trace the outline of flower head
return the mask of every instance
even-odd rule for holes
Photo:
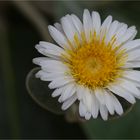
[[[49,25],[48,29],[52,38],[56,41],[57,45],[47,42],[40,42],[36,45],[36,49],[46,57],[42,57],[33,59],[34,63],[41,66],[41,70],[35,76],[44,81],[51,81],[49,85],[48,85],[50,89],[55,89],[52,95],[53,97],[60,96],[58,101],[62,103],[62,109],[65,110],[71,106],[75,101],[79,100],[79,112],[80,116],[88,120],[92,117],[97,118],[99,114],[104,120],[108,120],[108,114],[112,115],[116,112],[119,116],[123,114],[123,108],[117,97],[119,96],[123,98],[133,105],[135,102],[135,98],[140,98],[140,92],[138,88],[140,87],[140,72],[133,69],[140,67],[140,39],[133,40],[137,32],[135,26],[132,26],[128,28],[127,24],[116,21],[118,20],[112,21],[112,16],[108,16],[101,25],[101,19],[99,13],[94,11],[90,14],[88,10],[84,10],[83,19],[83,24],[80,20],[76,15],[67,15],[61,18],[61,24],[55,22],[54,26]]]

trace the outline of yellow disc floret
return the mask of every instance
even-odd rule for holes
[[[75,37],[75,41],[76,47],[73,46],[70,50],[66,50],[68,55],[63,55],[63,57],[67,58],[67,62],[66,63],[70,69],[69,75],[70,73],[74,78],[76,82],[83,85],[93,89],[100,87],[106,87],[109,83],[113,82],[122,75],[123,69],[121,68],[125,63],[126,58],[126,54],[124,50],[120,50],[120,46],[115,46],[115,36],[113,37],[109,43],[105,43],[105,36],[101,41],[100,39],[96,39],[95,34],[89,44],[87,43],[84,38],[81,44],[79,42],[76,36]]]

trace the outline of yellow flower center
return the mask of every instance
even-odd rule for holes
[[[101,87],[106,87],[108,84],[113,82],[118,78],[122,76],[123,69],[121,68],[125,63],[126,59],[126,55],[125,50],[120,50],[120,46],[117,46],[113,47],[115,44],[115,40],[116,42],[115,36],[113,37],[112,38],[108,44],[105,43],[105,36],[101,41],[94,35],[89,43],[86,42],[84,37],[83,36],[82,41],[81,45],[80,42],[76,36],[75,37],[74,41],[75,41],[76,46],[72,46],[72,49],[68,50],[65,51],[67,51],[67,55],[68,56],[64,55],[63,56],[68,59],[66,63],[70,69],[69,75],[70,73],[74,78],[76,82],[83,85],[93,89]]]

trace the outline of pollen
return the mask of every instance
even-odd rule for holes
[[[81,43],[80,40],[79,41],[77,35],[75,35],[74,40],[76,45],[74,46],[71,45],[71,49],[67,50],[67,55],[62,55],[68,60],[64,63],[70,68],[69,74],[71,74],[74,78],[76,82],[89,88],[93,89],[102,87],[103,88],[104,88],[109,84],[116,81],[116,79],[122,76],[123,71],[122,66],[125,64],[127,56],[126,52],[122,49],[120,49],[120,46],[115,46],[115,43],[116,39],[114,35],[108,44],[105,40],[105,36],[101,41],[94,33],[93,38],[91,35],[91,40],[88,44],[85,40],[85,39],[84,35],[81,35],[82,41]]]

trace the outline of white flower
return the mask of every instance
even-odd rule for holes
[[[79,112],[80,116],[88,120],[92,117],[97,118],[99,113],[103,120],[108,120],[108,114],[112,115],[116,112],[119,116],[123,114],[123,110],[122,106],[117,98],[118,95],[123,98],[133,105],[136,101],[135,98],[140,98],[140,92],[138,88],[140,87],[140,72],[133,69],[140,67],[140,39],[133,40],[137,32],[135,26],[132,26],[128,28],[127,24],[116,21],[112,21],[112,16],[107,17],[101,25],[101,19],[99,13],[94,11],[90,14],[88,10],[84,10],[83,19],[83,24],[80,20],[75,14],[67,15],[61,18],[61,24],[55,22],[54,26],[49,25],[48,29],[49,29],[50,34],[59,46],[53,44],[48,42],[41,41],[35,48],[42,54],[46,56],[33,59],[34,63],[41,66],[41,70],[35,76],[44,81],[51,81],[49,85],[48,85],[50,89],[55,89],[53,93],[52,92],[52,97],[60,96],[58,100],[62,105],[62,110],[68,109],[75,101],[79,100]]]

